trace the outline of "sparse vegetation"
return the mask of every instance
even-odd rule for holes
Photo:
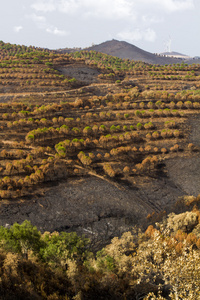
[[[53,185],[70,180],[77,182],[92,176],[112,185],[118,190],[135,191],[148,187],[157,193],[156,181],[167,178],[166,165],[167,161],[179,159],[199,159],[199,146],[191,137],[191,129],[188,124],[200,116],[200,66],[182,64],[161,66],[121,59],[93,51],[83,51],[66,54],[36,48],[0,43],[0,205],[29,204],[33,200],[42,198],[45,192]],[[199,226],[199,197],[180,198],[173,207],[166,207],[163,200],[159,207],[149,198],[149,190],[145,200],[138,198],[141,205],[147,205],[151,212],[143,222],[143,233],[138,227],[115,238],[110,243],[111,233],[99,240],[91,229],[84,228],[91,240],[75,233],[57,232],[41,232],[28,221],[0,228],[0,256],[1,272],[0,293],[4,299],[95,299],[126,299],[199,299],[199,256],[200,243]],[[109,211],[102,210],[95,215],[96,220],[121,215],[131,223],[133,218],[120,210],[118,204]],[[95,71],[92,81],[82,80],[77,71],[79,67]],[[68,75],[66,71],[68,67],[77,69]],[[82,214],[78,212],[78,221],[81,225]],[[94,200],[92,196],[86,201],[92,205]],[[89,217],[88,223],[92,223],[93,219]],[[99,209],[95,203],[95,210]],[[70,207],[66,214],[70,214]]]
[[[200,211],[196,208],[181,214],[170,214],[164,220],[148,226],[145,232],[135,228],[123,234],[120,238],[116,237],[105,247],[94,253],[90,239],[79,237],[74,233],[57,232],[41,234],[30,222],[26,221],[20,225],[16,223],[9,228],[0,227],[1,263],[1,283],[0,290],[5,299],[18,299],[25,296],[34,299],[41,297],[45,299],[72,299],[79,297],[86,299],[99,299],[103,294],[105,299],[123,299],[127,297],[134,299],[175,299],[176,297],[184,299],[199,299],[200,291],[200,280],[199,266],[200,250],[199,221]],[[193,197],[192,201],[199,204],[199,197]],[[129,171],[126,166],[125,173]]]

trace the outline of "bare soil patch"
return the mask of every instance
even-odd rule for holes
[[[87,83],[94,83],[98,81],[98,79],[97,77],[100,73],[101,72],[96,69],[83,65],[75,65],[71,66],[59,67],[58,70],[59,71],[63,74],[76,79],[82,82]]]
[[[167,160],[166,164],[169,175],[177,187],[178,187],[185,192],[185,194],[197,196],[200,192],[200,186],[199,182],[200,174],[200,157],[199,152],[191,157],[171,159]],[[192,143],[196,146],[200,146],[200,119],[199,115],[195,115],[197,116],[193,116],[189,119],[188,126],[190,129],[190,133],[188,139]]]
[[[93,177],[90,177],[79,180],[71,179],[66,182],[59,183],[58,185],[45,189],[44,196],[23,202],[15,203],[9,203],[2,202],[0,209],[0,225],[12,224],[16,222],[22,223],[26,218],[43,231],[65,230],[74,231],[96,235],[100,233],[109,234],[109,237],[116,235],[134,225],[140,223],[150,212],[163,210],[165,206],[174,203],[178,196],[183,195],[183,191],[176,186],[166,178],[154,179],[147,178],[142,180],[138,177],[137,187],[123,185],[124,189],[122,190],[106,181]]]
[[[193,157],[171,159],[168,161],[166,163],[167,168],[169,175],[173,181],[176,186],[184,192],[184,194],[197,196],[200,192],[200,186],[199,182],[200,174],[200,156],[198,155],[197,155]]]

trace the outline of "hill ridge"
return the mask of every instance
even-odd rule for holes
[[[153,64],[171,64],[180,62],[180,59],[168,58],[157,55],[144,50],[136,46],[124,41],[119,41],[114,39],[109,41],[108,41],[101,43],[102,44],[91,46],[93,47],[86,48],[83,50],[101,52],[109,55],[116,56],[122,59],[128,59],[138,61],[142,61],[146,63]]]

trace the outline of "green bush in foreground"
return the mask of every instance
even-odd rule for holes
[[[0,254],[0,295],[0,299],[69,299],[159,299],[178,299],[189,300],[200,299],[200,213],[196,206],[191,212],[186,212],[178,215],[170,214],[163,222],[150,225],[144,234],[137,228],[123,234],[120,238],[116,237],[112,239],[111,243],[96,253],[92,253],[90,241],[83,236],[79,237],[76,233],[57,232],[41,234],[28,220],[20,225],[16,223],[9,228],[0,227],[0,243],[1,247]],[[189,199],[188,205],[196,203],[197,199],[194,197]]]

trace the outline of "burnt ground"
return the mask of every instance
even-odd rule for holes
[[[169,173],[170,178],[173,180],[174,184],[182,190],[186,194],[197,196],[200,192],[200,157],[199,153],[192,156],[192,157],[172,159],[168,161],[166,161],[166,165]],[[190,131],[189,142],[192,142],[196,146],[200,147],[200,116],[198,115],[192,117],[189,121]]]
[[[86,84],[94,83],[98,81],[98,76],[101,72],[96,69],[85,65],[79,64],[71,66],[71,65],[63,67],[64,66],[59,66],[61,67],[57,68],[61,73],[70,77],[73,77],[78,80]]]
[[[92,177],[89,178],[70,180],[60,183],[56,186],[47,189],[43,196],[36,199],[18,203],[6,204],[1,203],[0,217],[0,225],[11,224],[14,222],[21,222],[28,219],[42,231],[65,230],[91,231],[98,232],[98,225],[102,226],[107,230],[107,226],[110,226],[109,230],[111,234],[115,234],[115,231],[123,231],[127,226],[137,224],[138,221],[146,217],[148,213],[161,210],[162,207],[175,201],[178,196],[183,195],[182,191],[167,179],[147,179],[141,186],[137,188],[126,186],[121,189],[106,181]]]
[[[200,187],[199,183],[200,173],[200,157],[198,153],[186,157],[178,157],[169,159],[164,161],[165,167],[165,173],[161,173],[157,178],[143,177],[136,178],[135,183],[131,186],[122,182],[117,185],[99,178],[91,177],[68,179],[53,186],[51,185],[43,191],[43,196],[35,197],[31,199],[17,203],[14,201],[10,203],[2,202],[0,208],[0,225],[13,224],[15,221],[20,223],[27,219],[37,226],[39,230],[44,231],[65,230],[88,234],[95,237],[101,235],[103,239],[115,236],[128,229],[134,225],[143,222],[148,213],[163,211],[167,206],[170,207],[174,204],[179,196],[188,195],[196,195],[200,194]],[[200,117],[193,117],[189,122],[191,130],[189,141],[196,145],[200,145]]]

